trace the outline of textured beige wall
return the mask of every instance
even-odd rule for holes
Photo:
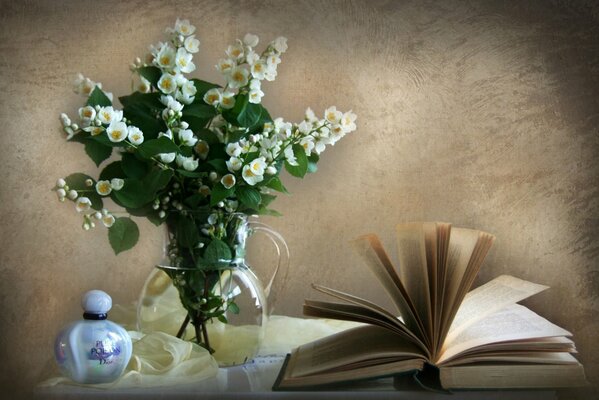
[[[494,232],[498,239],[481,273],[479,283],[505,272],[553,287],[527,303],[532,309],[572,331],[591,382],[599,383],[599,264],[599,228],[598,163],[599,137],[599,31],[593,2],[580,1],[560,9],[565,2],[324,2],[310,1],[236,2],[232,1],[182,2],[2,1],[0,15],[1,245],[0,377],[4,389],[28,388],[54,372],[51,348],[54,335],[65,322],[79,317],[78,301],[82,292],[95,287],[109,291],[118,303],[132,302],[160,253],[160,232],[143,222],[141,241],[136,249],[114,257],[101,228],[84,234],[74,209],[58,203],[50,190],[56,178],[76,171],[97,172],[78,144],[64,144],[57,117],[63,110],[74,114],[81,100],[71,92],[70,82],[77,72],[83,72],[120,96],[129,88],[128,64],[181,15],[195,22],[202,43],[195,74],[211,81],[220,79],[212,67],[230,42],[249,31],[267,40],[283,34],[289,38],[289,51],[284,56],[277,81],[266,85],[264,102],[273,115],[298,121],[307,105],[319,111],[332,104],[357,112],[359,129],[324,154],[319,172],[302,181],[284,178],[293,195],[278,199],[275,205],[285,216],[267,220],[288,239],[293,257],[284,298],[277,311],[297,316],[313,281],[383,300],[379,287],[350,252],[346,242],[360,233],[380,232],[392,250],[394,223],[412,220],[441,220]]]

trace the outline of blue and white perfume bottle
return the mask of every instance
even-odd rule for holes
[[[129,362],[132,352],[132,344],[130,336],[124,328],[106,319],[108,311],[112,308],[112,298],[106,293],[99,290],[92,290],[84,294],[81,305],[84,310],[83,319],[69,325],[58,334],[55,343],[55,358],[62,372],[66,376],[79,383],[105,383],[114,381],[120,377]]]

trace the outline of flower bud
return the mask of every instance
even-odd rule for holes
[[[173,117],[174,115],[174,111],[171,109],[169,109],[168,112],[168,116]]]
[[[102,214],[101,212],[97,212],[94,214],[94,218],[98,220],[101,220],[102,218]]]
[[[56,191],[56,192],[59,199],[60,200],[64,199],[66,195],[66,191],[63,189],[61,188]]]
[[[64,187],[66,185],[66,181],[62,178],[59,178],[56,183],[56,186],[60,188]]]
[[[75,200],[78,196],[78,195],[77,191],[73,190],[70,190],[68,193],[68,198],[71,200]]]
[[[78,125],[74,123],[74,124],[71,125],[71,128],[75,131],[79,129],[79,126]]]
[[[274,166],[270,165],[272,166],[268,166],[265,171],[267,175],[273,175],[277,173],[277,169]]]
[[[218,174],[215,172],[213,171],[209,173],[209,179],[214,182],[215,181],[218,179]]]
[[[161,210],[158,214],[159,218],[165,218],[166,214],[165,211]]]
[[[217,203],[217,207],[222,208],[224,207],[224,203],[225,202],[221,201]]]
[[[89,187],[93,186],[93,180],[91,179],[86,179],[85,184],[85,185]]]

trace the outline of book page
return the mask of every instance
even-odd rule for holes
[[[351,365],[379,359],[385,362],[391,359],[397,361],[401,359],[423,359],[419,349],[414,345],[406,341],[398,340],[394,333],[386,329],[374,326],[363,326],[344,331],[298,347],[294,352],[290,361],[291,372],[290,376],[294,377],[310,375],[341,369],[345,370]]]
[[[380,239],[375,235],[371,234],[359,237],[351,242],[354,249],[377,278],[388,294],[395,305],[406,326],[419,337],[424,337],[424,329],[417,314],[413,303],[408,294],[387,254],[384,249]]]
[[[458,335],[450,342],[445,343],[437,364],[443,364],[454,358],[459,358],[459,354],[467,350],[493,343],[545,337],[566,336],[571,336],[571,333],[555,325],[523,306],[514,304],[502,310],[484,318],[468,328]]]
[[[443,301],[443,305],[441,325],[435,354],[439,354],[453,320],[462,301],[469,290],[494,240],[494,236],[481,231],[462,228],[452,228],[449,244],[449,250],[446,267],[446,284]]]
[[[404,284],[410,298],[415,306],[416,314],[420,319],[423,325],[427,344],[432,347],[432,343],[431,339],[433,330],[432,325],[432,314],[430,296],[430,290],[428,272],[424,224],[420,223],[407,223],[397,225],[397,248],[399,264],[400,280]]]
[[[489,315],[547,289],[548,286],[537,284],[523,280],[507,275],[502,275],[483,285],[469,292],[460,306],[451,326],[445,341],[450,342],[465,329]]]

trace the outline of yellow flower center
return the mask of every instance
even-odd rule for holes
[[[233,78],[234,80],[238,82],[242,82],[244,79],[244,74],[238,71],[234,73]]]
[[[160,58],[160,63],[163,65],[169,65],[171,60],[169,56],[165,55]]]
[[[113,130],[111,133],[111,137],[116,140],[116,139],[120,139],[122,136],[122,132],[119,130]]]

